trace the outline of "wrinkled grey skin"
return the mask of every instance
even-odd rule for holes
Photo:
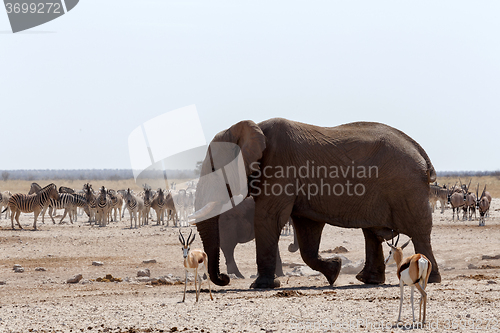
[[[401,131],[380,123],[359,122],[329,128],[310,125],[282,119],[271,119],[257,124],[252,121],[242,121],[216,135],[210,144],[218,165],[227,165],[241,151],[250,192],[255,201],[254,224],[257,256],[258,278],[252,283],[251,288],[273,288],[281,285],[275,274],[278,242],[281,230],[290,216],[293,220],[302,259],[313,269],[321,272],[332,285],[337,278],[341,267],[340,258],[323,259],[318,252],[323,228],[326,224],[341,227],[362,229],[365,240],[365,266],[357,276],[360,281],[370,284],[380,284],[385,282],[385,269],[382,242],[400,233],[410,236],[416,252],[423,254],[433,263],[429,282],[440,282],[441,278],[431,247],[432,216],[429,201],[430,183],[435,181],[436,173],[429,158],[421,146]],[[272,175],[265,177],[261,171],[268,167],[274,169],[292,166],[298,168],[305,165],[308,160],[318,166],[345,168],[352,165],[377,168],[376,177],[364,178],[347,174],[341,178],[295,177],[288,175],[281,177]],[[226,286],[230,281],[228,276],[219,272],[220,248],[218,215],[197,221],[197,228],[208,256],[208,267],[211,280],[217,285]],[[318,195],[310,197],[299,192],[292,194],[264,194],[264,184],[283,187],[298,182],[307,186],[314,185],[321,187],[320,180],[332,186],[340,183],[363,184],[366,190],[362,195]],[[203,211],[203,207],[213,207],[214,212],[219,211],[224,203],[213,200],[212,192],[221,193],[225,190],[224,180],[213,181],[213,177],[201,177],[197,187],[195,207],[196,211]],[[208,153],[202,165],[201,176],[212,174],[212,165]],[[232,142],[235,148],[217,152],[216,142]],[[230,184],[233,176],[230,171],[228,177]]]
[[[254,214],[255,204],[252,197],[247,197],[243,202],[234,208],[220,215],[219,222],[220,247],[226,260],[227,272],[229,274],[234,274],[240,278],[245,278],[244,277],[238,268],[234,258],[234,250],[237,244],[247,243],[255,238],[254,227]],[[278,249],[276,260],[276,276],[284,276],[282,268],[282,264]]]

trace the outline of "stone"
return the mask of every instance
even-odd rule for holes
[[[493,260],[500,259],[500,254],[498,255],[492,256],[488,255],[484,255],[482,256],[482,260]]]
[[[321,274],[320,272],[314,270],[307,266],[296,266],[292,271],[292,276],[317,276]],[[294,275],[297,274],[299,275]]]
[[[361,260],[355,263],[347,263],[341,267],[341,273],[344,274],[355,274],[359,273],[362,269],[364,264],[364,260]]]
[[[150,277],[150,270],[146,268],[146,269],[139,270],[137,273],[137,277]]]
[[[144,260],[143,263],[146,264],[150,264],[157,263],[156,259],[147,259],[149,260]]]
[[[479,268],[475,265],[471,263],[466,267],[469,269],[476,269]]]
[[[35,271],[46,271],[46,268],[42,267],[37,267],[36,266]]]
[[[92,264],[94,266],[102,266],[104,265],[103,262],[99,261],[93,261]]]
[[[82,274],[78,274],[74,276],[66,281],[66,283],[72,284],[77,283],[83,278]]]
[[[20,265],[19,264],[15,264],[13,267],[14,272],[19,273],[20,273],[24,272],[24,268]]]
[[[0,281],[0,285],[6,285],[6,281]]]

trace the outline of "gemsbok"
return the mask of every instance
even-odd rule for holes
[[[476,204],[479,210],[480,215],[479,222],[479,226],[485,226],[485,218],[489,212],[490,205],[490,201],[485,193],[487,193],[486,190],[486,184],[485,186],[482,193],[480,197],[478,195]],[[478,194],[479,184],[478,184],[476,193]]]
[[[202,280],[198,273],[198,269],[203,269],[207,277],[210,295],[210,299],[213,300],[210,284],[210,277],[207,268],[208,256],[204,251],[200,249],[196,249],[190,250],[190,245],[195,241],[195,234],[191,240],[192,229],[186,242],[180,230],[179,231],[179,240],[183,247],[183,251],[185,274],[185,281],[184,296],[182,302],[185,302],[186,290],[187,286],[188,272],[194,273],[195,281],[196,301],[197,303],[199,299],[199,295],[201,291],[201,284]],[[199,288],[198,290],[197,283],[199,278]]]
[[[399,323],[401,320],[401,314],[403,302],[403,290],[405,284],[411,287],[411,301],[413,322],[415,321],[414,310],[414,288],[417,288],[421,295],[419,313],[419,321],[425,324],[426,313],[427,294],[425,290],[432,269],[432,265],[429,259],[422,254],[415,254],[407,258],[403,259],[403,249],[410,243],[411,238],[404,244],[400,247],[396,247],[399,240],[399,234],[395,244],[394,243],[394,239],[392,239],[392,244],[386,243],[391,249],[388,256],[385,261],[386,266],[395,262],[397,265],[397,275],[399,280],[400,290],[400,303],[398,321]],[[423,304],[423,319],[422,316],[422,302]]]

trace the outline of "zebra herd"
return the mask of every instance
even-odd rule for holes
[[[478,210],[480,215],[479,220],[479,226],[485,226],[485,219],[489,214],[489,209],[491,204],[492,198],[485,185],[480,197],[479,194],[479,184],[477,184],[476,193],[470,191],[471,180],[468,185],[464,184],[463,185],[460,180],[460,187],[457,187],[456,184],[452,187],[444,185],[442,187],[436,184],[431,184],[430,201],[433,213],[435,209],[437,201],[440,201],[441,207],[441,213],[444,213],[445,207],[448,203],[453,210],[453,221],[455,218],[455,211],[457,216],[457,220],[460,220],[459,212],[461,207],[463,211],[462,220],[472,220],[472,215],[474,215],[474,221],[477,217],[476,210]]]
[[[44,223],[45,213],[47,212],[55,225],[54,215],[58,209],[64,209],[64,213],[59,223],[63,221],[65,217],[69,216],[71,224],[78,219],[78,210],[87,214],[89,224],[103,227],[112,222],[121,221],[125,216],[125,210],[128,210],[130,218],[130,228],[136,228],[145,225],[154,220],[159,224],[168,226],[172,220],[174,227],[187,226],[188,215],[194,212],[195,187],[193,183],[186,189],[168,191],[160,188],[156,191],[146,184],[142,186],[144,190],[136,194],[131,188],[119,190],[108,189],[103,186],[96,191],[92,188],[92,184],[88,183],[84,184],[82,190],[78,191],[61,185],[58,190],[56,184],[50,184],[43,188],[36,183],[32,183],[28,194],[17,193],[13,195],[8,191],[0,192],[0,220],[2,217],[2,213],[6,213],[5,218],[10,213],[12,227],[14,230],[14,218],[22,230],[19,220],[20,213],[34,213],[34,220],[33,227],[36,231],[36,224],[38,216],[42,213],[42,223]]]

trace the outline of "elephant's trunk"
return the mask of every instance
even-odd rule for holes
[[[217,285],[222,286],[228,285],[230,281],[229,276],[219,272],[220,252],[220,247],[219,228],[218,221],[219,217],[217,216],[196,224],[198,232],[201,238],[204,247],[204,251],[208,254],[208,271],[212,282]]]

